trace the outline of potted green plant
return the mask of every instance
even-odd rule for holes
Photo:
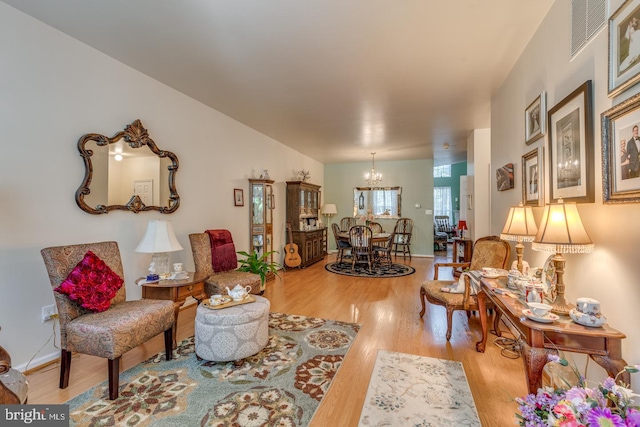
[[[269,274],[272,273],[278,276],[278,269],[283,268],[279,263],[270,261],[270,255],[279,253],[275,251],[266,252],[262,255],[258,257],[258,253],[254,251],[250,254],[244,251],[240,251],[236,253],[246,258],[242,259],[239,259],[240,267],[237,269],[240,271],[249,272],[260,275],[261,281],[261,292],[264,292],[266,279]]]

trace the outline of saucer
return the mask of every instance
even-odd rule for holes
[[[210,298],[209,300],[209,304],[213,306],[215,306],[227,303],[231,301],[231,298],[227,296],[220,296],[222,297],[214,298]]]
[[[537,316],[529,309],[525,309],[521,311],[525,316],[531,320],[538,322],[545,323],[551,323],[559,319],[559,316],[555,314],[549,312],[544,316]]]
[[[189,277],[188,272],[174,272],[171,277],[171,279],[175,280],[179,280],[186,279]]]
[[[606,323],[607,319],[601,315],[599,317],[595,316],[589,316],[584,314],[580,312],[576,309],[571,309],[569,313],[570,317],[576,323],[588,327],[599,327]]]
[[[481,273],[484,278],[493,279],[500,277],[500,274],[497,273],[491,274],[483,272]]]

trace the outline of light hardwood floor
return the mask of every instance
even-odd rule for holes
[[[356,278],[328,273],[323,266],[336,258],[330,254],[325,260],[302,270],[289,270],[268,284],[265,295],[271,302],[271,311],[312,316],[361,324],[361,329],[334,381],[310,424],[315,427],[334,426],[357,426],[377,350],[382,349],[460,361],[464,367],[481,421],[483,426],[514,426],[517,407],[512,398],[527,395],[522,359],[511,359],[501,356],[500,349],[491,343],[494,336],[490,336],[485,354],[475,352],[475,343],[479,338],[479,318],[473,315],[468,322],[465,312],[456,312],[453,321],[453,333],[450,343],[445,340],[446,324],[444,308],[428,305],[424,319],[420,318],[419,286],[422,281],[433,277],[433,263],[440,258],[415,258],[411,261],[398,260],[414,267],[417,271],[413,275],[392,279],[378,279]],[[63,391],[58,388],[59,367],[56,363],[28,375],[30,384],[29,403],[62,403],[93,386],[105,381],[107,377],[106,360],[84,355],[75,355],[73,359],[69,387]],[[163,350],[163,340],[161,335],[122,356],[121,369],[125,370]],[[193,335],[193,321],[196,309],[192,306],[182,310],[179,317],[178,340]]]

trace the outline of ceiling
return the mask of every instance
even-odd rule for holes
[[[305,0],[2,0],[8,4],[171,87],[324,164],[369,161],[373,151],[377,161],[435,158],[435,165],[466,161],[466,139],[472,129],[490,127],[490,95],[500,86],[552,4],[554,0]]]

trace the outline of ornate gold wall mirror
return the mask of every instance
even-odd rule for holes
[[[86,134],[78,140],[78,149],[85,165],[85,178],[76,192],[76,202],[81,209],[91,214],[102,214],[114,210],[127,210],[136,213],[141,211],[156,210],[162,213],[172,213],[179,207],[180,199],[175,186],[175,174],[179,165],[177,157],[174,153],[158,149],[139,119],[135,121],[110,138],[99,134]]]
[[[400,218],[401,214],[401,187],[356,187],[354,190],[354,203],[353,216],[360,216],[370,212],[377,218]]]

